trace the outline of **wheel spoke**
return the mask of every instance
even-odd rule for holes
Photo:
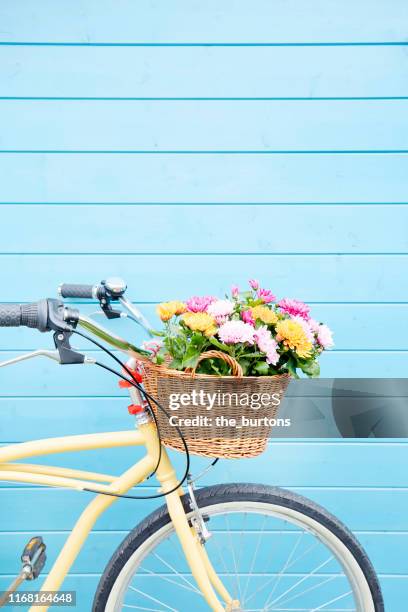
[[[318,583],[312,586],[305,589],[301,592],[290,597],[280,602],[280,606],[288,603],[306,594],[307,593],[317,589],[326,584],[337,578],[337,575],[333,575]],[[267,608],[264,612],[268,612],[272,608]]]
[[[284,565],[281,569],[278,575],[271,578],[263,585],[256,590],[248,599],[245,603],[248,603],[254,596],[265,588],[274,581],[276,581],[273,588],[272,592],[269,594],[264,606],[265,607],[267,606],[269,601],[276,589],[280,581],[283,574],[286,570],[304,535],[304,532],[302,532],[296,541]]]
[[[240,598],[241,592],[238,570],[237,562],[235,556],[235,548],[232,541],[232,537],[229,523],[228,519],[228,515],[226,513],[225,518],[225,519],[228,531],[228,537],[231,549],[232,558],[235,572],[235,581],[236,585],[235,590],[236,595]]]
[[[238,557],[237,562],[238,568],[240,567],[240,563],[242,558],[242,554],[244,549],[244,540],[245,530],[247,522],[248,513],[245,512],[239,540],[238,551]],[[242,601],[242,592],[240,588],[240,598]]]
[[[123,604],[123,608],[134,609],[147,611],[152,612],[161,612],[156,608],[150,608],[144,607],[128,604]]]
[[[190,588],[190,590],[194,590],[196,592],[200,594],[200,591],[186,578],[180,573],[169,563],[164,560],[161,556],[156,553],[153,553],[153,556],[156,558],[161,562],[176,575],[187,584]]]
[[[331,555],[328,559],[311,571],[308,575],[303,577],[273,601],[268,606],[272,606],[279,601],[287,594],[292,591],[298,586],[315,574],[322,568],[326,566],[326,565],[334,559],[333,555]]]
[[[248,577],[242,597],[242,603],[245,604],[246,602],[246,595],[249,585],[251,578],[252,573],[254,568],[258,552],[263,536],[267,517],[265,515],[262,523],[262,527],[259,533],[254,555],[253,555],[249,571]]]
[[[221,550],[220,546],[217,540],[216,539],[212,541],[215,543],[217,550],[217,555],[220,560],[222,564],[226,574],[229,576],[231,575],[229,570],[225,562],[224,557]]]
[[[131,590],[136,592],[150,600],[156,603],[157,603],[166,609],[171,611],[174,612],[180,612],[176,610],[176,609],[169,606],[163,602],[148,594],[132,586],[129,586]]]
[[[314,609],[310,611],[312,612],[317,612],[320,610],[326,609],[327,611],[327,606],[340,600],[352,594],[352,593],[351,589],[350,591],[339,596],[323,604],[318,607],[312,608]]]
[[[195,588],[192,584],[191,587],[184,584],[181,584],[175,580],[172,579],[165,575],[161,574],[161,579],[162,579],[179,587],[184,589],[195,593],[202,597],[203,597],[202,593],[196,588]],[[153,571],[146,568],[141,567],[140,569],[150,575],[157,575]],[[184,578],[181,574],[179,578]],[[188,582],[187,580],[188,584],[191,584]]]

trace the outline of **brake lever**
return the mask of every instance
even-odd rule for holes
[[[24,354],[6,361],[0,362],[0,367],[4,367],[18,363],[27,360],[38,357],[45,357],[53,360],[60,364],[63,364],[60,357],[58,350],[53,351],[45,349],[40,349],[29,353]],[[84,364],[95,364],[96,359],[83,355],[84,358],[82,362]]]
[[[62,331],[60,332],[56,331],[53,336],[55,345],[58,351],[60,364],[64,365],[75,364],[83,364],[85,361],[85,355],[74,350],[72,348],[70,344],[70,339],[72,335],[72,331]]]
[[[60,357],[58,351],[52,351],[44,349],[38,349],[38,350],[28,353],[19,356],[2,362],[0,362],[0,367],[4,367],[10,365],[23,361],[33,358],[43,356],[54,360],[60,363]]]

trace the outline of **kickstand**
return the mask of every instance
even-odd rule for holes
[[[12,595],[24,581],[28,579],[29,571],[28,569],[23,568],[19,575],[15,578],[8,588],[0,598],[0,607],[10,604],[10,595]]]

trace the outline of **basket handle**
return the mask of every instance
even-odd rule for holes
[[[193,379],[196,373],[196,369],[200,362],[206,359],[213,358],[219,358],[225,361],[230,367],[231,365],[232,375],[238,378],[243,378],[243,372],[242,368],[235,358],[223,352],[215,350],[211,350],[203,353],[200,356],[195,367],[184,370],[190,372]]]

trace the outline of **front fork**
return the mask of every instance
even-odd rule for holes
[[[180,498],[183,492],[180,486],[176,491],[168,493],[165,497],[170,517],[193,576],[209,607],[215,612],[221,612],[237,610],[241,609],[238,601],[233,599],[218,576],[208,556],[199,534],[195,527],[190,525]],[[178,482],[174,469],[168,457],[166,450],[162,447],[160,463],[156,472],[156,476],[160,483],[162,492],[170,491],[176,487]],[[141,425],[149,453],[153,456],[158,456],[159,442],[155,425],[150,422]],[[220,601],[216,593],[225,601],[226,608]]]

